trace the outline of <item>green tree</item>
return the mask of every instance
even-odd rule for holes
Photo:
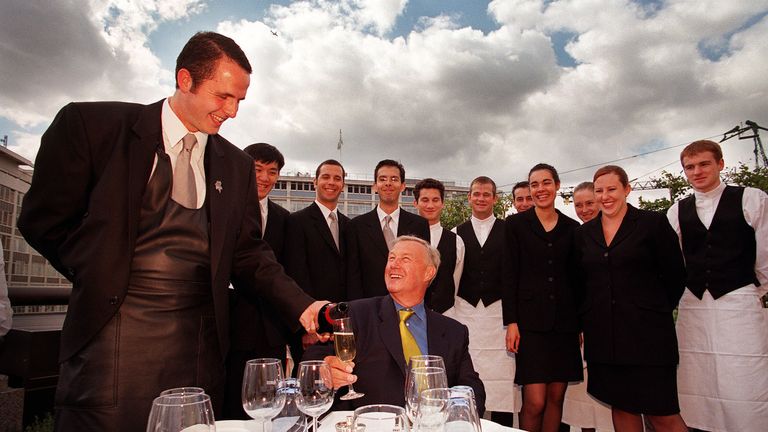
[[[746,164],[740,162],[739,166],[728,170],[727,175],[731,183],[741,186],[759,188],[768,194],[768,167],[759,167],[751,170]]]
[[[444,201],[444,207],[442,212],[440,221],[442,226],[446,229],[451,229],[468,220],[472,213],[468,202],[467,195],[462,194],[449,198]],[[494,206],[494,215],[498,218],[503,219],[512,206],[513,200],[512,194],[498,193],[499,198]]]

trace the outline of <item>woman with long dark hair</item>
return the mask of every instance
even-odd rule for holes
[[[509,351],[516,352],[517,365],[515,383],[523,386],[523,400],[520,418],[520,428],[530,431],[557,431],[560,425],[564,395],[569,381],[580,381],[582,377],[582,366],[579,342],[577,312],[577,296],[571,283],[573,270],[573,235],[578,223],[555,209],[554,204],[560,184],[558,173],[552,165],[538,164],[530,170],[528,178],[535,208],[506,218],[506,231],[511,260],[510,276],[513,283],[503,299],[504,322],[507,327],[506,344]]]

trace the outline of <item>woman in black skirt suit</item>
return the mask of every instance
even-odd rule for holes
[[[569,381],[581,381],[583,374],[578,332],[577,299],[571,283],[574,263],[573,249],[574,229],[580,225],[554,208],[554,203],[560,183],[556,170],[548,164],[538,164],[531,169],[528,178],[535,207],[506,219],[507,242],[510,250],[512,283],[502,300],[504,322],[507,327],[506,345],[508,350],[517,353],[515,383],[523,386],[523,400],[520,417],[520,428],[529,431],[559,431],[564,395]]]
[[[664,214],[637,209],[626,203],[630,189],[626,172],[621,167],[609,165],[599,169],[594,176],[595,195],[601,210],[600,215],[577,229],[576,240],[585,292],[583,310],[584,349],[589,373],[588,392],[597,399],[612,406],[612,419],[616,431],[643,431],[641,414],[645,414],[657,431],[688,431],[679,413],[676,382],[676,368],[678,361],[677,343],[672,313],[683,293],[685,284],[685,268],[677,237]]]

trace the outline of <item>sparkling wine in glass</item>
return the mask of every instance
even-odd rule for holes
[[[337,357],[342,361],[346,363],[353,361],[356,355],[356,348],[354,332],[353,332],[350,318],[341,318],[334,321],[334,344]],[[353,400],[364,396],[364,393],[359,393],[355,391],[351,383],[347,394],[341,396],[340,400]]]
[[[262,432],[266,432],[266,423],[279,413],[283,408],[286,398],[284,393],[278,391],[283,382],[282,371],[280,360],[271,358],[251,359],[246,363],[245,368],[241,394],[243,407],[246,413],[255,420],[261,423]]]
[[[296,399],[296,405],[300,411],[312,417],[313,432],[317,432],[317,420],[318,416],[328,411],[333,403],[333,394],[334,396],[332,377],[330,368],[324,361],[315,360],[300,362],[297,377],[299,388],[299,392]]]

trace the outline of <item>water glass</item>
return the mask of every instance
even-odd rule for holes
[[[408,370],[405,387],[405,406],[408,417],[414,422],[415,416],[421,394],[424,390],[438,388],[444,388],[448,387],[447,380],[447,376],[444,368],[432,367],[417,367]]]
[[[368,405],[354,409],[351,432],[410,432],[409,423],[405,411],[402,407],[391,405]]]
[[[209,395],[202,393],[194,394],[170,394],[157,397],[153,402],[147,426],[147,432],[192,432],[210,432],[215,431],[215,421]]]
[[[241,395],[243,408],[247,414],[262,425],[262,432],[266,432],[266,422],[270,420],[282,410],[285,403],[285,395],[277,391],[283,381],[281,364],[280,360],[271,358],[262,358],[246,361]]]

